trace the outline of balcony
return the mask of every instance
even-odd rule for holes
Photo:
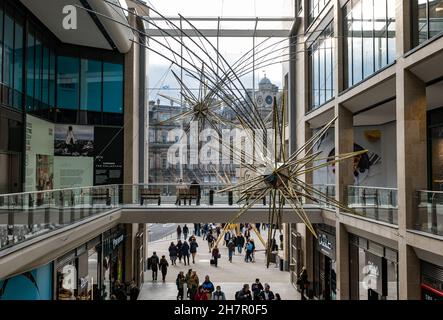
[[[433,191],[421,190],[416,192],[416,198],[415,196],[416,206],[416,220],[414,228],[416,230],[432,234],[434,235],[443,236],[443,191]]]
[[[358,186],[352,186],[347,186],[347,195],[348,207],[354,210],[358,213],[367,218],[386,223],[397,225],[398,223],[398,212],[397,189],[389,188]]]

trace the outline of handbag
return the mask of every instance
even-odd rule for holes
[[[217,258],[218,257],[219,260],[221,258],[221,254],[218,254]]]

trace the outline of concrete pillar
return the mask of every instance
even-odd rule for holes
[[[397,66],[396,79],[396,90],[397,94],[396,105],[397,129],[397,175],[398,195],[398,224],[400,237],[399,244],[399,299],[420,299],[420,293],[419,280],[420,282],[419,260],[412,249],[407,244],[405,238],[406,230],[413,228],[416,216],[415,199],[415,190],[426,189],[427,185],[427,144],[426,135],[427,127],[426,114],[427,110],[426,91],[426,85],[409,71],[402,68],[401,63]]]
[[[345,300],[349,299],[349,248],[348,233],[345,227],[340,221],[340,209],[336,209],[336,252],[337,300]],[[354,139],[353,120],[353,114],[342,105],[336,104],[335,109],[335,113],[338,117],[335,126],[335,151],[336,155],[346,153],[353,152]],[[348,185],[352,185],[354,181],[353,170],[353,161],[350,159],[335,164],[335,178],[336,200],[346,204],[347,200],[346,197],[347,193],[346,190]]]
[[[139,60],[140,56],[139,53],[140,49],[139,45],[133,43],[131,50],[125,56],[125,79],[124,102],[124,184],[132,185],[139,182],[139,107]],[[132,203],[133,195],[133,190],[129,187],[125,187],[123,195],[123,200],[127,203]],[[129,14],[128,18],[130,26],[137,28],[136,18],[133,14]]]

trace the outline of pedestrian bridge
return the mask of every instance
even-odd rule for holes
[[[175,204],[176,198],[170,190],[154,190],[149,194],[145,192],[145,199],[141,199],[146,186],[129,186],[114,185],[108,186],[57,190],[0,195],[0,266],[0,279],[31,269],[63,254],[70,248],[80,245],[85,242],[85,237],[94,237],[120,223],[178,223],[211,222],[218,223],[229,222],[246,204],[237,203],[235,195],[217,193],[212,189],[202,188],[200,204],[196,205],[194,198],[189,205],[189,199],[182,199],[181,205]],[[268,222],[269,208],[264,198],[250,207],[237,222]],[[322,207],[306,203],[305,210],[312,223],[323,223]],[[293,223],[301,222],[297,214],[288,206],[282,206],[282,222]]]

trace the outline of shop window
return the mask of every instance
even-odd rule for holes
[[[345,87],[349,88],[367,78],[385,66],[394,62],[396,54],[395,39],[395,4],[388,0],[349,0],[343,9],[344,23],[343,21],[345,42],[344,48],[345,76]]]
[[[9,12],[5,12],[4,19],[4,41],[3,64],[3,83],[6,87],[3,92],[3,102],[8,105],[12,105],[12,97],[11,93],[9,89],[13,87],[13,60],[14,50],[14,22],[13,18]]]
[[[77,269],[74,261],[72,261],[67,263],[62,267],[57,270],[57,300],[75,300],[77,293]]]
[[[106,61],[103,65],[103,111],[106,113],[123,113],[123,64],[107,63]]]
[[[413,34],[413,45],[416,46],[440,34],[443,30],[443,26],[442,22],[443,16],[443,0],[413,0],[412,18]]]
[[[84,59],[81,59],[81,75],[80,73],[81,84],[80,109],[88,111],[99,112],[101,111],[102,99],[102,65],[101,61]]]
[[[35,47],[35,39],[32,33],[28,33],[27,50],[27,74],[26,78],[27,83],[26,88],[26,110],[31,113],[34,109],[34,75],[35,57],[34,53]]]
[[[79,103],[79,59],[74,57],[62,56],[58,56],[57,63],[58,67],[57,84],[57,105],[59,108],[66,109],[77,110]]]
[[[21,22],[15,21],[15,29],[14,52],[14,80],[13,103],[13,107],[21,110],[22,106],[23,79],[24,44],[23,35],[23,26]]]

